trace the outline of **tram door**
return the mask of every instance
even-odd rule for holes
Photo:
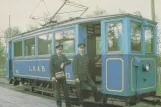
[[[96,48],[95,43],[96,45],[96,38],[94,33],[88,33],[93,29],[93,25],[88,25],[88,29],[87,42],[87,48],[88,50],[87,51],[89,59],[94,59],[94,58],[96,55]]]
[[[89,65],[89,72],[92,78],[95,82],[96,84],[100,84],[101,82],[101,66],[98,66],[98,62],[100,61],[100,53],[98,51],[102,50],[99,48],[101,48],[100,45],[100,41],[98,40],[101,40],[100,24],[88,24],[87,27],[87,51],[90,62]]]

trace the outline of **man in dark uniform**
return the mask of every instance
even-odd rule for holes
[[[66,80],[66,78],[57,79],[56,77],[56,73],[61,72],[59,71],[63,71],[65,74],[64,69],[64,67],[67,65],[71,64],[71,60],[70,62],[64,54],[62,54],[62,50],[63,46],[62,45],[58,45],[57,47],[56,45],[56,54],[52,55],[51,54],[50,63],[50,70],[52,78],[52,80],[55,84],[55,93],[56,95],[57,107],[62,107],[62,102],[60,98],[60,88],[61,84],[64,92],[64,94],[66,103],[66,107],[71,107],[70,101],[69,99],[69,95],[68,90],[69,92],[68,86]]]
[[[82,88],[82,83],[86,83],[87,84],[92,88],[94,95],[95,101],[99,101],[97,94],[97,88],[95,84],[91,78],[88,72],[88,66],[89,62],[88,55],[84,53],[85,44],[84,43],[80,43],[78,46],[79,50],[79,54],[75,56],[74,56],[72,64],[72,69],[73,71],[76,84],[78,99],[78,101],[80,105],[80,107],[83,107],[83,102],[82,93],[81,86]]]

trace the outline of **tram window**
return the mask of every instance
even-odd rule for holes
[[[96,53],[97,55],[101,54],[101,37],[99,36],[100,37],[96,37]]]
[[[45,35],[38,36],[38,55],[42,55],[51,54],[52,44],[52,34],[50,33],[48,34],[43,34]]]
[[[55,32],[55,45],[61,44],[62,46],[63,44],[63,52],[67,54],[75,53],[75,33],[74,29],[65,29],[67,30],[63,30]]]
[[[14,57],[18,57],[22,56],[22,41],[18,41],[14,42]]]
[[[35,55],[35,38],[30,38],[32,39],[28,39],[24,40],[25,44],[25,48],[24,46],[25,49],[25,53],[24,51],[26,57],[27,56],[31,56]]]
[[[141,52],[141,48],[142,36],[142,24],[137,22],[131,21],[131,51],[136,52]]]
[[[106,24],[107,34],[106,32],[107,38],[107,50],[110,51],[122,51],[122,39],[123,29],[122,22],[120,21],[118,22],[114,22],[108,23]]]
[[[153,40],[154,34],[154,28],[149,26],[148,26],[146,27],[145,28],[145,43],[146,49],[146,53],[152,53],[153,51],[153,47],[154,43],[153,45],[154,41],[153,43],[154,38]]]

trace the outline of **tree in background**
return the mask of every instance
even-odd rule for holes
[[[106,10],[102,9],[101,8],[97,6],[95,10],[90,14],[89,14],[84,17],[89,17],[96,16],[107,15],[107,14]]]
[[[119,10],[118,12],[121,14],[125,14],[126,12],[124,10],[120,9]]]
[[[3,52],[4,54],[4,45],[3,47],[1,40],[0,43],[0,59],[4,56]]]
[[[158,66],[160,66],[161,68],[161,58],[160,53],[161,55],[161,49],[160,51],[161,47],[161,28],[158,27],[161,26],[160,23],[160,21],[158,17],[156,15],[156,21],[158,22],[157,27],[157,49],[158,53],[157,51],[158,57]]]
[[[21,32],[21,30],[17,27],[11,27],[13,28],[7,28],[4,32],[4,36],[6,44],[11,38],[12,38],[19,35]]]
[[[5,62],[5,48],[1,40],[0,43],[0,69],[4,69],[5,65],[6,64],[2,62]]]
[[[160,47],[159,43],[160,45],[161,43],[161,27],[158,26],[161,26],[160,22],[161,24],[161,22],[157,16],[156,15],[156,20],[158,24],[157,25],[157,41],[158,47],[157,45],[158,50],[158,54],[160,54],[161,53],[159,49]]]
[[[6,44],[7,46],[8,41],[12,38],[16,36],[21,33],[20,29],[17,27],[11,27],[13,28],[8,28],[4,31],[3,36],[5,41],[0,41],[0,69],[5,69],[5,65],[6,51],[6,46],[2,44]],[[3,43],[4,42],[6,43]]]

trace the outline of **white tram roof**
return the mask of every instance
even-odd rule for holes
[[[141,20],[145,20],[151,23],[156,24],[157,24],[156,22],[142,17],[136,16],[138,15],[126,14],[117,14],[115,15],[98,16],[94,17],[82,18],[75,18],[60,22],[51,24],[49,25],[44,26],[37,29],[22,33],[18,35],[13,38],[14,39],[21,37],[22,37],[35,34],[41,32],[49,30],[51,30],[51,31],[55,28],[57,28],[70,25],[79,24],[89,23],[102,21],[103,20],[115,18],[125,17],[129,17]]]

